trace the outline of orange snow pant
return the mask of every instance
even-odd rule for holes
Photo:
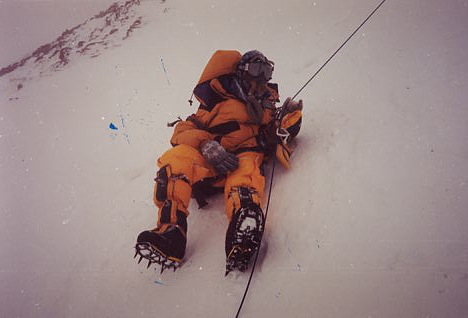
[[[154,202],[159,209],[158,216],[158,228],[163,224],[178,224],[178,213],[182,212],[188,217],[188,209],[192,191],[192,186],[196,183],[207,179],[216,177],[216,173],[212,166],[208,164],[204,158],[198,150],[188,145],[177,145],[166,152],[158,159],[157,163],[159,168],[154,189]],[[264,177],[261,173],[260,167],[263,160],[263,154],[255,152],[244,152],[237,155],[239,159],[239,167],[221,180],[213,185],[217,187],[224,187],[225,206],[228,219],[230,220],[234,212],[240,208],[240,198],[238,190],[241,187],[249,189],[252,196],[252,201],[261,207],[262,196],[265,185],[265,181]]]

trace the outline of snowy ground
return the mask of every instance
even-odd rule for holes
[[[234,317],[247,281],[247,273],[224,277],[224,234],[227,224],[221,196],[213,199],[207,209],[197,210],[195,203],[191,207],[186,263],[178,271],[161,274],[133,261],[133,245],[139,232],[156,224],[156,212],[151,197],[157,157],[170,146],[168,142],[172,131],[164,125],[180,115],[184,117],[197,110],[186,103],[207,60],[216,49],[261,50],[276,63],[274,78],[280,85],[281,97],[292,96],[380,1],[362,0],[271,1],[143,0],[135,9],[145,23],[118,46],[104,49],[97,58],[78,57],[58,71],[35,73],[35,68],[19,69],[0,78],[0,317]],[[276,170],[264,244],[242,317],[468,317],[468,124],[467,1],[389,0],[300,95],[305,105],[303,125],[290,171]],[[64,31],[67,11],[57,5],[57,31],[46,42],[52,41]],[[102,6],[78,23],[107,8],[109,2]],[[17,9],[26,2],[16,1]]]

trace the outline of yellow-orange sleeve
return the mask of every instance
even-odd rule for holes
[[[213,138],[212,134],[204,130],[197,128],[193,122],[189,121],[180,121],[175,127],[172,137],[170,141],[173,146],[184,144],[190,146],[196,149],[199,149],[202,143],[208,140],[212,140]]]

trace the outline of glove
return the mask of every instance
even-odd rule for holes
[[[280,108],[277,114],[277,118],[279,126],[276,133],[279,139],[276,149],[276,157],[283,167],[289,170],[290,166],[289,162],[293,150],[287,145],[292,139],[296,137],[300,130],[302,121],[302,112],[303,104],[301,99],[297,102],[288,97]]]
[[[290,113],[292,113],[297,110],[302,111],[303,105],[303,104],[302,100],[299,100],[298,102],[291,99],[291,97],[287,97],[280,109],[280,112],[281,118],[287,114]]]
[[[216,140],[212,140],[205,143],[201,148],[201,152],[206,161],[214,167],[217,172],[221,174],[225,174],[238,168],[239,164],[238,158],[234,154],[227,152]]]
[[[303,103],[301,99],[297,102],[288,97],[280,108],[278,108],[277,119],[279,122],[278,136],[279,136],[285,144],[289,143],[293,138],[297,136],[301,127],[302,119],[302,113]]]

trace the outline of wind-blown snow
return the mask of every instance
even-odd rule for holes
[[[282,99],[295,93],[380,1],[219,1],[143,0],[129,11],[130,20],[120,24],[112,46],[98,48],[95,57],[77,55],[64,68],[42,68],[33,62],[0,76],[0,317],[235,317],[249,274],[224,276],[224,234],[227,226],[222,197],[214,197],[207,208],[199,211],[194,201],[190,209],[186,262],[179,270],[162,274],[135,263],[133,246],[138,233],[155,225],[157,212],[151,200],[157,157],[167,149],[172,131],[166,123],[196,111],[186,103],[207,60],[216,49],[261,50],[275,62],[274,81],[279,82]],[[289,172],[277,166],[262,251],[241,317],[464,317],[468,315],[468,122],[468,65],[466,61],[468,8],[466,1],[388,1],[299,96],[304,100],[304,120]],[[138,18],[142,23],[124,41],[124,33]],[[55,35],[41,45],[54,42]],[[82,28],[81,36],[90,35]]]

